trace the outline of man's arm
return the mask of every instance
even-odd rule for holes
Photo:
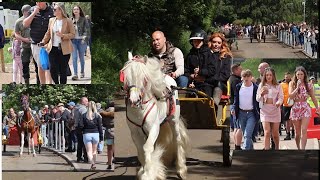
[[[182,51],[178,48],[175,48],[174,52],[173,53],[173,54],[175,58],[175,65],[176,67],[175,76],[178,77],[184,74],[184,59]]]
[[[30,27],[31,24],[36,14],[39,13],[40,9],[38,6],[34,6],[33,11],[28,17],[23,20],[23,26],[26,27]]]

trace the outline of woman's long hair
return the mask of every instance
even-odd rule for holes
[[[263,74],[262,80],[261,82],[262,86],[266,86],[265,85],[267,81],[266,78],[266,74],[267,72],[271,72],[273,77],[272,78],[272,85],[276,86],[277,84],[278,86],[278,83],[276,79],[276,77],[275,70],[273,68],[269,67],[267,68],[266,68]]]
[[[88,105],[86,118],[90,120],[93,120],[95,116],[96,113],[97,115],[97,111],[96,104],[94,101],[90,101]]]
[[[82,9],[79,5],[77,5],[72,8],[77,7],[78,7],[80,12],[80,14],[79,12],[80,17],[85,17],[84,13]],[[75,16],[73,12],[73,11],[72,9],[72,15],[74,19],[75,17]]]
[[[232,55],[231,51],[228,46],[227,41],[223,34],[221,33],[213,33],[209,38],[208,46],[211,50],[213,46],[212,40],[217,37],[219,37],[222,41],[220,53],[220,59],[224,58],[227,54],[228,55],[232,57]]]
[[[304,67],[300,66],[299,66],[297,67],[296,68],[294,74],[293,80],[293,84],[294,88],[296,88],[298,79],[297,80],[296,74],[299,70],[300,71],[304,73],[304,80],[303,78],[304,85],[308,94],[309,94],[310,90],[308,84],[308,79],[307,81],[308,77],[307,79],[307,73]],[[298,92],[300,93],[300,89]]]

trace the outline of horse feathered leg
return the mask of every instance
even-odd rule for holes
[[[154,148],[155,143],[159,134],[160,128],[160,126],[159,121],[155,121],[150,129],[147,140],[143,147],[143,148],[145,155],[145,160],[144,171],[141,177],[142,180],[154,180],[158,178],[161,179],[165,179],[165,167],[164,167],[162,162],[161,161],[161,157],[163,153],[163,149],[160,147]],[[158,113],[155,119],[159,119]]]
[[[139,163],[140,161],[141,166],[137,168],[137,176],[140,177],[143,173],[143,167],[145,164],[144,154],[143,149],[144,139],[145,135],[144,134],[140,134],[138,130],[134,130],[132,129],[137,128],[136,126],[132,126],[132,124],[129,124],[129,127],[131,131],[131,136],[134,143],[137,149],[138,157]]]
[[[31,148],[30,146],[31,142],[31,133],[29,133],[27,134],[28,138],[28,156],[30,154]]]
[[[36,154],[34,144],[34,138],[31,138],[32,148],[33,155],[35,158]]]
[[[21,157],[23,153],[24,143],[24,133],[23,130],[20,134],[21,139],[20,140],[21,144],[20,149],[20,155]]]

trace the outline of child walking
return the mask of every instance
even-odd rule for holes
[[[22,69],[21,50],[21,41],[20,41],[15,38],[15,34],[13,32],[12,37],[12,43],[11,47],[8,48],[8,51],[12,54],[13,62],[13,83],[20,84],[24,83],[23,82]]]

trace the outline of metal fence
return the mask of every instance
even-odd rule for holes
[[[298,36],[289,31],[284,30],[280,30],[279,32],[278,30],[278,35],[277,37],[278,41],[283,43],[293,48],[295,48],[299,43],[299,41]],[[313,58],[317,58],[318,57],[317,50],[317,40],[314,48],[313,50],[312,47],[311,42],[309,37],[305,34],[303,38],[304,38],[304,43],[302,47],[302,52],[304,53],[308,56]],[[312,52],[313,51],[315,52]]]
[[[41,133],[43,140],[43,146],[46,147],[50,147],[55,149],[59,151],[64,153],[65,151],[65,137],[64,130],[65,126],[64,121],[60,121],[60,119],[58,119],[51,122],[44,124],[41,125]]]

